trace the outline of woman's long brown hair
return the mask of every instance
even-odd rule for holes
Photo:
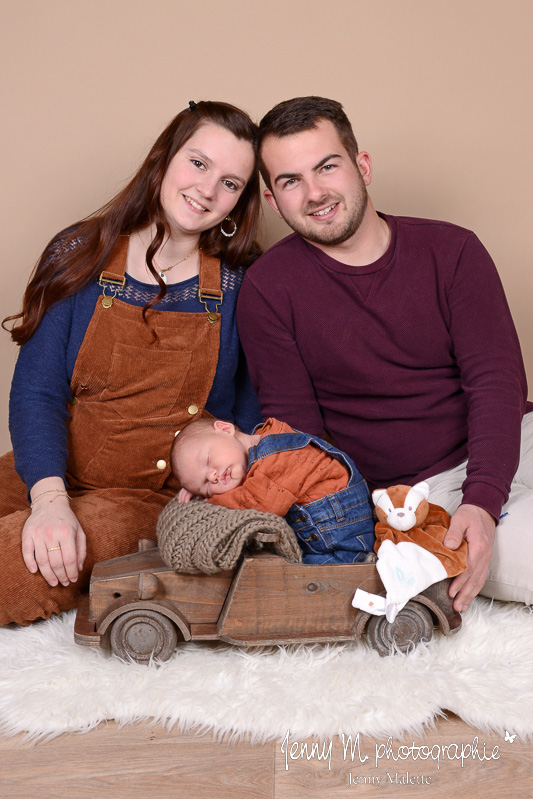
[[[172,158],[203,123],[213,123],[230,131],[239,139],[250,142],[256,156],[254,171],[230,216],[237,226],[237,233],[231,239],[222,235],[218,226],[203,232],[198,244],[206,254],[222,258],[230,268],[249,265],[260,253],[255,237],[260,210],[259,177],[257,166],[257,128],[245,112],[229,104],[210,101],[202,101],[179,113],[159,136],[141,167],[126,187],[101,209],[56,236],[46,247],[33,272],[24,295],[21,312],[3,319],[2,326],[9,331],[14,342],[21,345],[33,335],[48,308],[54,303],[75,293],[101,273],[120,234],[128,234],[148,225],[156,225],[156,234],[147,251],[147,266],[160,286],[160,293],[142,309],[145,322],[147,310],[166,295],[166,286],[153,266],[153,257],[163,243],[169,231],[160,202],[161,183]],[[14,322],[11,330],[5,325]]]

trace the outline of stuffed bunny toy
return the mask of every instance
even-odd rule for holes
[[[442,507],[428,503],[429,485],[424,481],[412,486],[397,485],[386,489],[376,489],[372,495],[378,520],[375,526],[376,542],[374,548],[378,555],[377,568],[386,591],[386,597],[372,595],[358,588],[352,602],[353,606],[377,615],[386,615],[388,622],[393,622],[399,612],[409,600],[431,585],[446,578],[455,576],[466,569],[467,545],[464,540],[456,551],[448,549],[443,542],[450,523],[450,516]]]

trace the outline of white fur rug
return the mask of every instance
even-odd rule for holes
[[[523,738],[533,734],[533,612],[521,605],[493,603],[478,598],[466,613],[460,633],[445,639],[438,633],[432,641],[408,655],[381,658],[364,643],[258,648],[249,651],[223,644],[181,644],[169,662],[148,667],[124,663],[100,650],[77,646],[73,640],[74,611],[25,628],[0,628],[0,729],[4,734],[27,733],[29,738],[52,737],[67,731],[84,732],[110,718],[122,724],[148,719],[186,730],[212,730],[220,736],[242,737],[257,743],[280,738],[290,729],[292,738],[319,737],[356,733],[378,736],[418,735],[446,708],[480,731],[512,732]]]

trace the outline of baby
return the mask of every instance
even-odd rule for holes
[[[288,425],[275,419],[269,419],[251,435],[244,433],[232,424],[221,420],[201,419],[191,423],[177,435],[172,454],[172,465],[174,473],[183,487],[177,497],[183,503],[198,495],[211,503],[234,509],[253,508],[284,516],[296,534],[302,549],[304,563],[348,563],[365,561],[375,542],[373,515],[366,483],[349,457],[322,439],[294,430]]]

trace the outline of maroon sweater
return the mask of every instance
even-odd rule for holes
[[[274,416],[300,430],[322,436],[325,427],[336,446],[348,453],[372,487],[414,483],[468,460],[463,501],[482,507],[498,519],[519,461],[520,425],[526,406],[527,386],[519,343],[497,271],[488,253],[472,232],[444,222],[383,215],[391,230],[390,244],[383,256],[369,266],[353,267],[339,263],[294,233],[275,245],[246,272],[238,303],[238,324],[254,387],[259,395],[264,419]]]

